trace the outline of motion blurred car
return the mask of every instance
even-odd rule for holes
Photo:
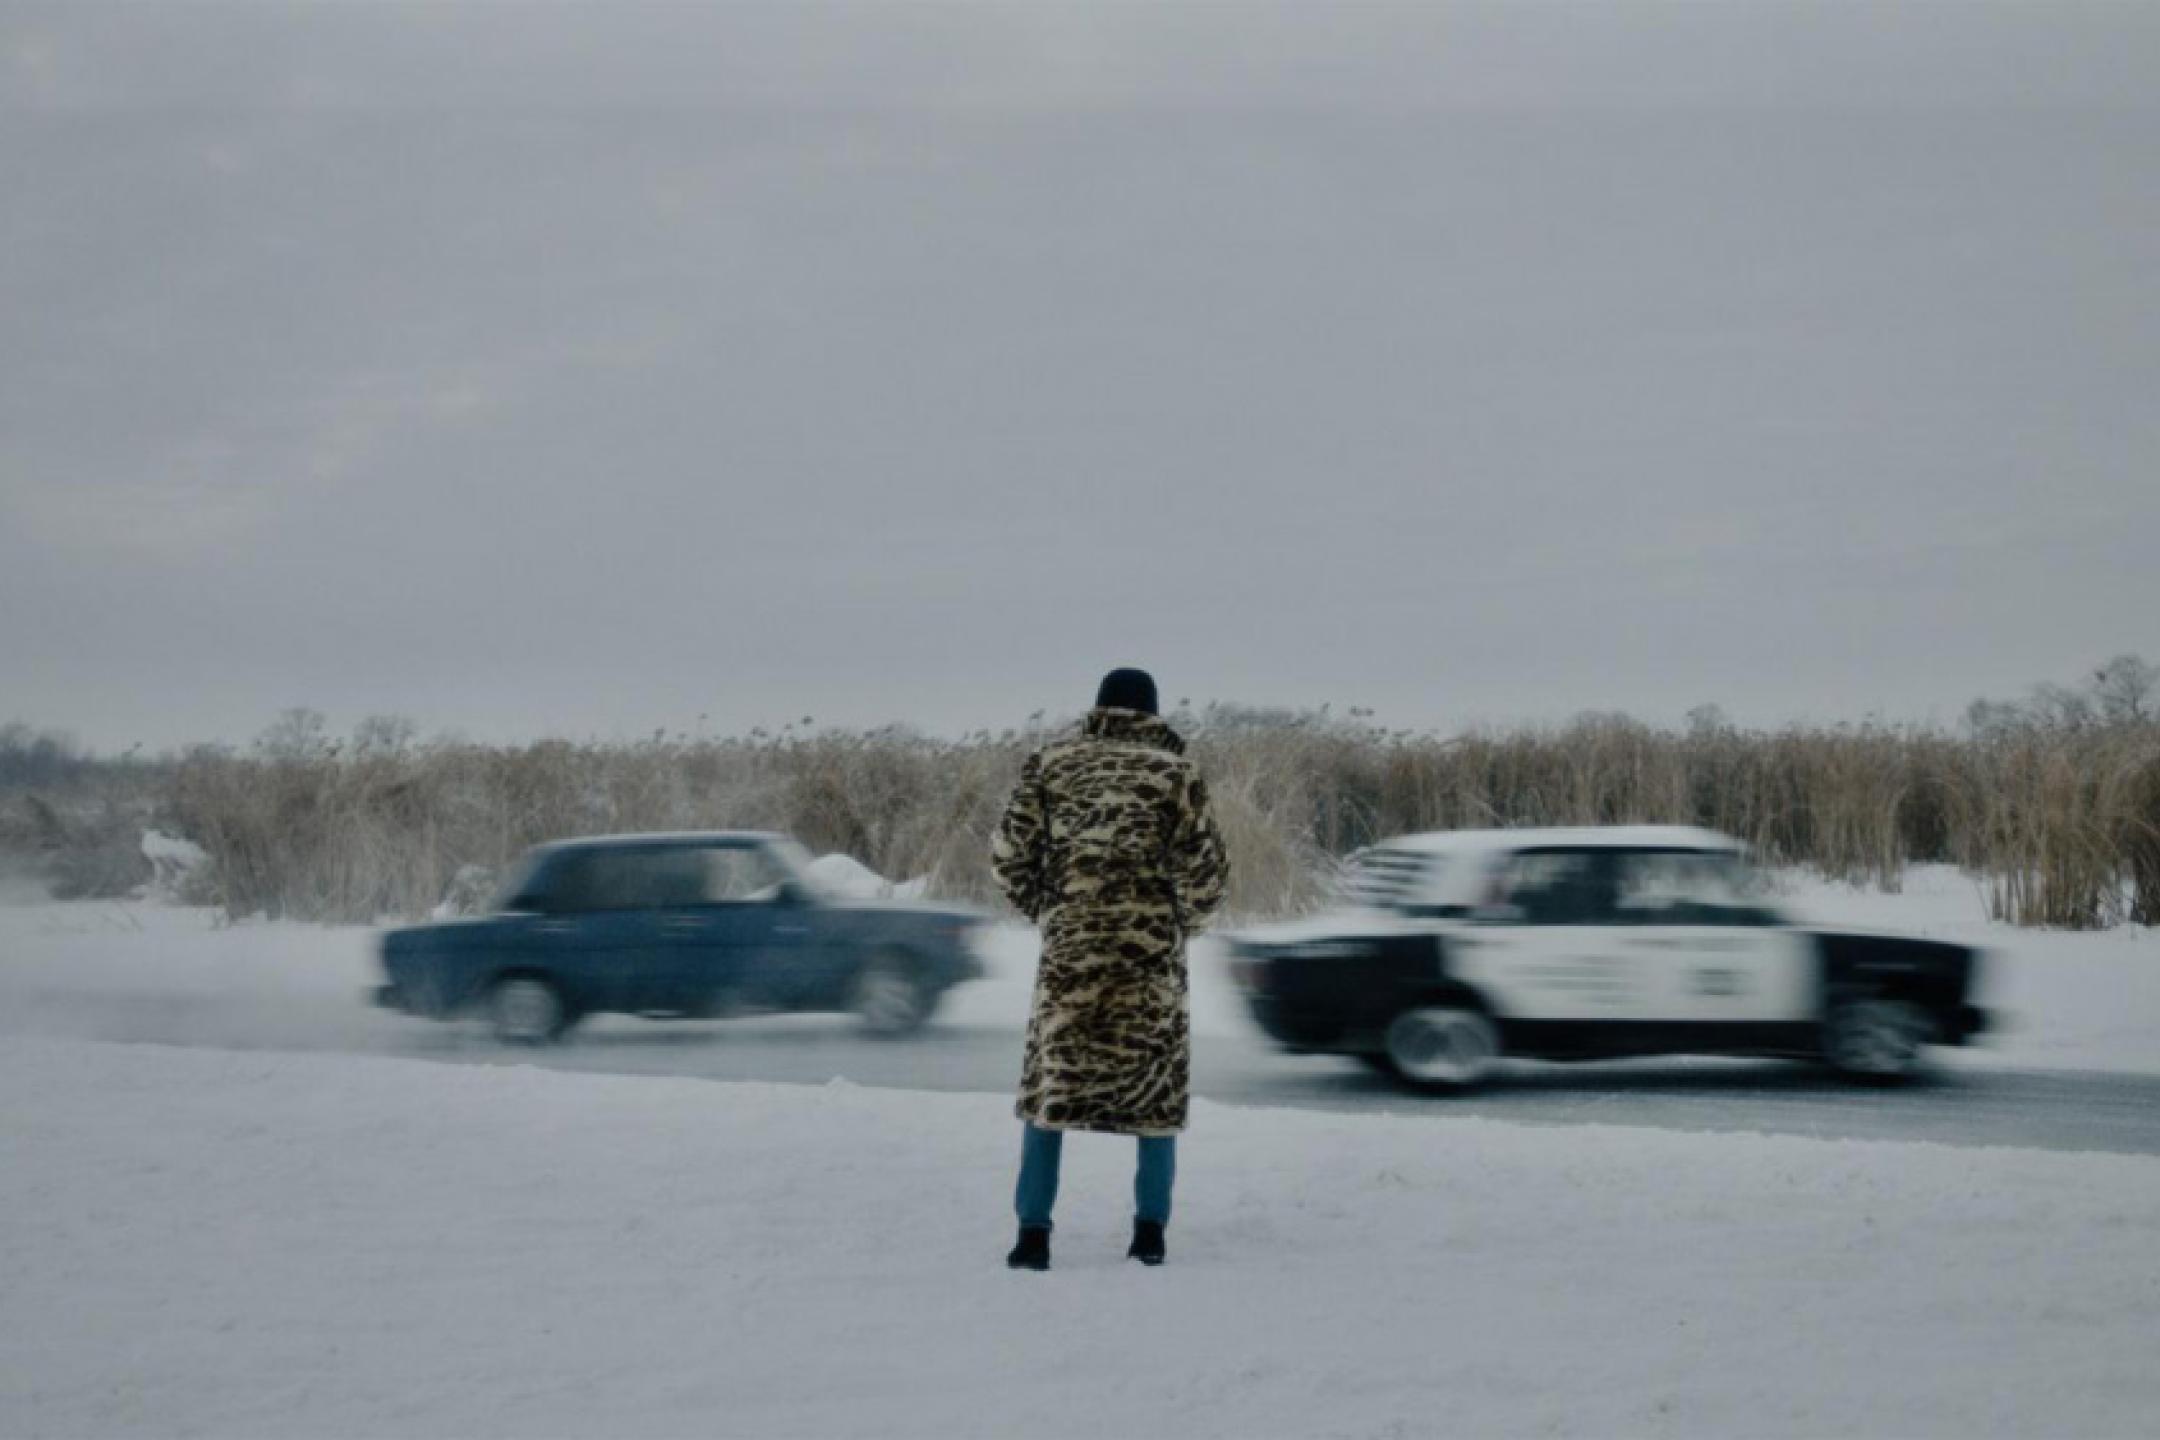
[[[1683,826],[1442,832],[1393,840],[1361,854],[1348,871],[1343,908],[1307,921],[1230,936],[1231,971],[1259,1025],[1285,1050],[1353,1055],[1419,1089],[1462,1089],[1487,1078],[1505,1057],[1584,1061],[1676,1053],[1820,1060],[1856,1080],[1891,1081],[1913,1073],[1927,1044],[1959,1045],[1985,1028],[1987,1016],[1970,1002],[1980,957],[1972,948],[1943,942],[1800,928],[1771,907],[1739,841]]]
[[[675,1018],[783,1012],[852,1011],[874,1035],[901,1035],[922,1027],[952,986],[985,973],[970,942],[977,916],[923,905],[848,900],[820,886],[801,847],[783,835],[744,832],[590,837],[540,846],[525,856],[484,917],[392,930],[383,937],[381,955],[386,981],[375,994],[377,1004],[412,1014],[445,1019],[478,1013],[504,1041],[534,1044],[555,1040],[582,1017],[605,1012]]]

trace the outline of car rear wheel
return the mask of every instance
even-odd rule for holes
[[[1844,1002],[1833,1009],[1825,1024],[1824,1057],[1835,1070],[1854,1079],[1881,1083],[1908,1078],[1920,1065],[1924,1045],[1933,1037],[1935,1028],[1927,1012],[1911,1002],[1877,997]]]
[[[1492,1018],[1480,1009],[1458,1006],[1432,1006],[1410,1009],[1397,1016],[1385,1031],[1383,1055],[1389,1069],[1401,1080],[1416,1087],[1437,1090],[1467,1089],[1490,1077],[1501,1059],[1500,1033]]]
[[[544,980],[529,976],[516,976],[498,982],[489,993],[488,1014],[492,1029],[497,1039],[510,1044],[534,1045],[547,1044],[559,1038],[568,1027],[569,1017],[566,1005],[556,988]]]
[[[877,1036],[900,1036],[917,1030],[927,1021],[939,998],[903,956],[880,955],[872,957],[858,973],[851,989],[850,1007],[866,1031]]]

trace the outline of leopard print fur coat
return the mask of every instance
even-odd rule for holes
[[[1016,1114],[1038,1127],[1152,1136],[1175,1134],[1185,1126],[1189,1101],[1190,1040],[1185,941],[1220,909],[1228,875],[1222,839],[1209,810],[1206,789],[1179,736],[1157,716],[1103,707],[1089,713],[1078,734],[1030,755],[992,843],[993,870],[1006,896],[1043,931]]]

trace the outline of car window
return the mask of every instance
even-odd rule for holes
[[[695,855],[680,851],[594,849],[563,856],[551,877],[550,898],[556,909],[586,911],[646,908],[675,903],[693,903],[702,881]]]
[[[698,905],[707,898],[707,872],[704,854],[693,848],[672,848],[644,853],[639,857],[645,862],[642,894],[648,897],[644,902],[654,906]]]
[[[1754,902],[1746,868],[1735,855],[1720,852],[1627,852],[1616,857],[1616,910],[1623,923],[1682,925],[1722,925],[1763,923],[1765,912]]]
[[[761,846],[735,846],[698,851],[702,866],[700,899],[705,903],[761,902],[776,899],[787,874],[780,862]]]
[[[813,857],[799,842],[787,837],[768,838],[759,849],[773,860],[782,880],[791,883],[800,891],[813,896],[826,895],[826,888],[812,868]]]
[[[497,912],[530,908],[539,902],[549,883],[547,879],[547,852],[537,850],[528,852],[512,865],[498,886],[488,908]]]
[[[1518,909],[1524,924],[1559,925],[1609,924],[1614,922],[1614,886],[1609,851],[1585,849],[1521,852],[1509,858],[1500,874],[1500,903]]]

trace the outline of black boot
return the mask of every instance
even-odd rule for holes
[[[1149,1266],[1158,1266],[1164,1263],[1166,1252],[1164,1226],[1159,1222],[1135,1219],[1132,1239],[1127,1258],[1136,1259]]]
[[[1050,1267],[1050,1228],[1045,1226],[1022,1226],[1019,1230],[1016,1244],[1008,1254],[1006,1262],[1009,1268],[1047,1271]]]

